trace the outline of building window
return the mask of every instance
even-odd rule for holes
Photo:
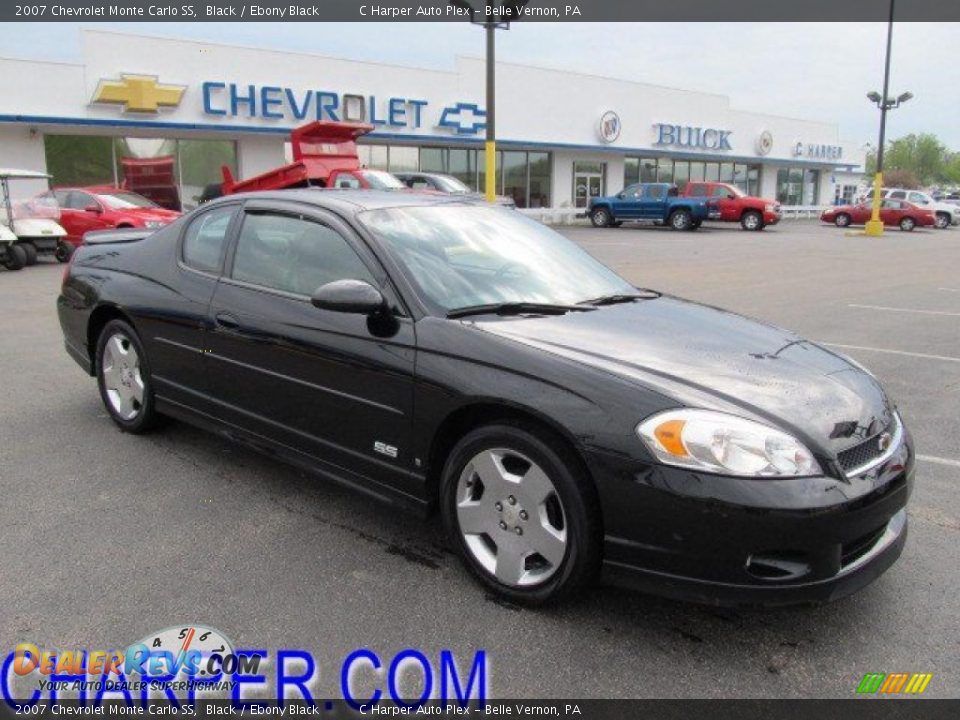
[[[533,208],[550,207],[551,181],[551,155],[546,152],[530,152],[528,156],[529,179],[528,190],[529,198],[528,207]]]
[[[795,167],[778,168],[777,177],[777,200],[784,205],[817,205],[819,201],[819,191],[820,171]]]
[[[673,183],[673,160],[670,158],[661,158],[657,163],[657,182],[666,183]]]
[[[640,182],[640,158],[626,157],[624,160],[624,187],[628,187],[633,184]]]
[[[234,141],[151,138],[125,138],[88,136],[44,135],[44,147],[47,167],[54,185],[69,186],[110,185],[127,189],[145,196],[160,205],[175,210],[190,210],[197,206],[207,186],[222,183],[222,166],[226,165],[233,174],[237,172],[236,147]]]

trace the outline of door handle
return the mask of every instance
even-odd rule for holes
[[[240,323],[236,318],[229,314],[225,313],[217,313],[215,316],[215,320],[218,326],[231,330],[239,328]]]

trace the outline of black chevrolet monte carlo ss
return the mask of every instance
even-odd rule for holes
[[[634,287],[562,236],[512,210],[433,195],[325,190],[296,190],[233,196],[213,201],[157,232],[117,231],[90,236],[72,257],[57,306],[68,352],[97,382],[109,415],[125,432],[145,432],[162,416],[176,417],[381,498],[428,512],[437,508],[452,541],[479,582],[516,601],[539,603],[565,596],[602,575],[650,592],[706,603],[774,605],[825,601],[854,592],[879,576],[900,556],[907,534],[906,504],[915,472],[912,442],[895,408],[875,378],[857,363],[784,330],[725,311]]]

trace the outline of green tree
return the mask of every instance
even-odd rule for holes
[[[888,146],[885,152],[885,170],[895,170],[910,171],[924,186],[942,179],[946,157],[948,153],[946,146],[933,134],[923,133],[921,134],[911,134],[893,141]]]

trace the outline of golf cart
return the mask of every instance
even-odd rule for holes
[[[52,193],[42,198],[37,198],[38,193],[48,190],[50,176],[42,172],[0,168],[0,247],[0,263],[12,271],[36,263],[39,254],[52,254],[61,262],[67,262],[74,248],[65,240],[66,230],[59,224],[60,210]]]

